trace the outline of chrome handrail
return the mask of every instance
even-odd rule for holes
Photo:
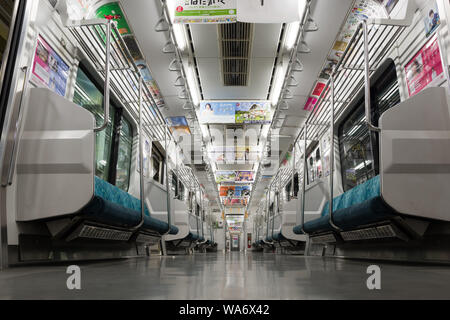
[[[18,107],[18,114],[17,119],[15,124],[14,135],[14,140],[12,148],[11,155],[9,162],[8,172],[1,184],[3,188],[12,185],[14,176],[17,158],[17,154],[19,141],[20,129],[23,116],[23,101],[27,86],[28,82],[28,68],[29,67],[25,66],[20,69],[24,74],[24,80],[22,90]]]
[[[109,20],[106,24],[106,45],[105,70],[104,93],[103,105],[104,109],[104,120],[102,125],[98,127],[94,128],[94,132],[100,132],[106,129],[110,122],[109,118],[110,112],[110,89],[111,55],[111,42],[112,26],[113,20]],[[142,96],[142,92],[140,92],[140,99]],[[140,119],[142,116],[140,114]]]
[[[365,79],[365,117],[366,117],[365,121],[370,131],[377,132],[381,132],[380,128],[373,125],[371,117],[371,92],[370,69],[369,45],[368,34],[368,23],[366,19],[362,23],[363,27],[364,39],[364,61],[365,67],[364,65]]]
[[[139,174],[140,182],[140,190],[141,220],[138,225],[130,229],[135,230],[139,229],[144,225],[145,219],[145,207],[146,209],[145,200],[145,192],[144,169],[144,156],[143,154],[144,150],[144,146],[142,130],[143,125],[142,121],[143,117],[142,103],[143,83],[142,75],[139,74],[139,125],[138,123],[139,129],[139,162],[140,170]]]
[[[334,130],[335,126],[334,124],[335,110],[335,97],[334,93],[335,89],[334,82],[334,73],[333,71],[330,77],[331,102],[330,106],[331,110],[330,125],[330,175],[329,179],[330,183],[329,188],[329,196],[330,194],[329,203],[329,222],[332,227],[337,231],[342,231],[335,223],[333,219],[333,213],[334,191],[334,170],[335,148]]]

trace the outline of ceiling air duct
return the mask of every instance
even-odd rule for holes
[[[238,22],[233,24],[222,24],[218,26],[219,30],[219,42],[221,57],[222,73],[224,86],[247,86],[249,81],[250,65],[250,60],[253,38],[253,25],[251,24]]]

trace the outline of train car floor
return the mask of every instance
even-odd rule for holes
[[[17,267],[0,271],[0,299],[173,299],[177,300],[192,299],[232,299],[256,300],[263,299],[450,299],[450,266],[415,265],[339,259],[320,257],[310,257],[256,253],[225,253],[220,252],[211,254],[196,254],[189,256],[157,257],[78,264],[80,273],[67,273],[68,265],[32,266]],[[373,273],[369,267],[375,265],[380,268],[379,278]],[[368,285],[372,288],[378,279],[381,289],[369,290]],[[77,280],[82,289],[69,290],[68,286],[73,288]]]

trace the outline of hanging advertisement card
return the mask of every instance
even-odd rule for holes
[[[410,97],[417,94],[427,87],[432,86],[438,86],[441,82],[445,81],[445,76],[437,35],[434,35],[416,55],[405,67],[407,85]]]
[[[237,0],[176,0],[176,3],[173,23],[178,24],[215,24],[232,23],[237,21]]]
[[[237,174],[236,178],[236,182],[253,182],[254,180],[254,172],[250,171],[238,171]]]
[[[201,124],[235,124],[235,115],[236,103],[232,102],[201,102],[200,107],[200,111],[199,120]]]
[[[166,119],[166,121],[170,128],[170,130],[174,136],[175,137],[177,138],[184,135],[190,135],[191,133],[188,123],[185,117],[184,116],[180,116],[178,117],[170,117]]]
[[[236,172],[234,171],[217,171],[216,174],[216,182],[219,183],[224,183],[235,182],[236,180]]]
[[[236,103],[236,124],[271,124],[271,105],[268,101],[266,102],[248,102]]]
[[[426,16],[423,19],[425,28],[426,36],[428,37],[432,35],[437,29],[440,26],[441,22],[440,14],[438,8],[436,1],[429,6],[425,8],[422,12],[424,12]]]
[[[47,88],[56,93],[64,97],[66,93],[67,82],[69,74],[69,67],[63,60],[48,44],[41,36],[39,36],[37,42],[32,71],[32,81],[39,87]]]

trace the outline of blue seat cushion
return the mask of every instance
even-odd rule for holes
[[[200,238],[198,234],[194,234],[190,232],[186,238],[183,240],[192,241],[198,241]]]
[[[141,220],[141,208],[140,201],[126,192],[95,176],[95,187],[94,196],[92,200],[82,211],[85,218],[91,221],[113,226],[127,228],[131,228],[137,226]],[[167,223],[151,217],[148,208],[145,208],[145,214],[144,223],[141,229],[155,231],[159,233],[165,233],[168,229]],[[178,234],[178,228],[172,225],[169,234]]]
[[[273,237],[273,240],[276,241],[281,241],[285,240],[285,238],[280,231],[279,233],[275,233]]]
[[[377,176],[341,195],[333,200],[333,220],[336,225],[343,230],[347,231],[366,225],[389,219],[395,216],[396,212],[385,203],[381,196],[380,181],[380,177]],[[327,203],[323,211],[321,217],[312,221],[305,223],[304,230],[308,233],[326,232],[334,230],[329,222],[329,203]],[[301,226],[294,227],[294,233],[298,234],[302,234]]]

